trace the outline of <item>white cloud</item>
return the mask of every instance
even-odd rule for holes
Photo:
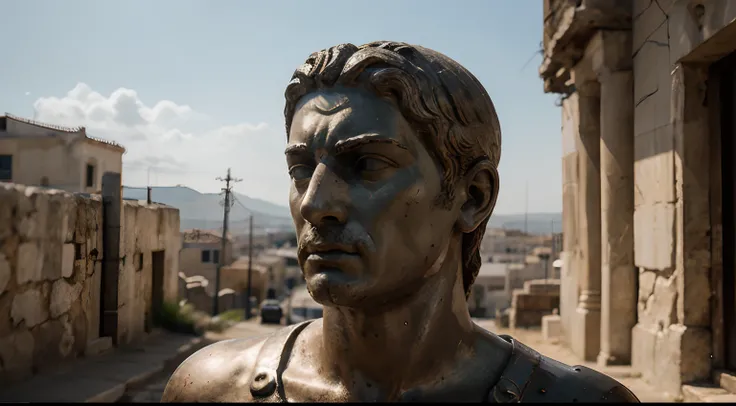
[[[217,192],[223,186],[214,177],[224,176],[228,167],[232,168],[233,176],[244,180],[235,187],[238,192],[286,205],[289,181],[283,156],[285,134],[266,123],[241,123],[230,125],[215,124],[211,118],[195,111],[189,106],[164,99],[147,106],[133,89],[119,88],[106,97],[80,82],[63,97],[41,97],[34,102],[35,119],[41,122],[69,126],[86,126],[88,135],[116,141],[125,147],[123,181],[128,186],[144,186],[149,182],[155,186],[186,185],[204,192]]]

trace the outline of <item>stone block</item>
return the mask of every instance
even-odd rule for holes
[[[40,281],[42,278],[43,255],[40,254],[37,242],[26,242],[18,245],[18,254],[16,270],[17,276],[17,283],[20,285],[30,282]]]
[[[52,281],[61,278],[61,254],[62,244],[56,239],[41,240],[38,245],[39,249],[39,255],[43,255],[42,274],[42,279],[45,280]]]
[[[671,68],[669,54],[667,24],[661,24],[642,46],[634,49],[635,54],[634,61],[634,71],[635,85],[634,89],[635,113],[634,134],[639,135],[653,130],[659,127],[666,125],[670,122],[671,86]]]
[[[667,328],[677,322],[677,299],[678,295],[677,290],[676,277],[667,278],[663,276],[658,276],[655,281],[653,293],[647,300],[643,314],[640,315],[640,322],[653,326],[660,330]]]
[[[542,317],[542,335],[544,340],[550,341],[554,341],[559,339],[562,335],[562,329],[561,316],[554,314],[550,315],[546,315]]]
[[[671,203],[676,200],[675,185],[675,146],[672,125],[669,123],[638,135],[634,138],[634,151],[635,155],[634,170],[635,193],[634,198],[635,207],[660,203]]]
[[[61,257],[61,276],[65,278],[70,278],[73,274],[75,266],[75,251],[74,244],[65,244],[62,246]]]
[[[11,274],[11,268],[9,263],[6,257],[3,253],[0,253],[0,296],[4,293],[7,286],[10,280]]]
[[[0,241],[1,241],[7,238],[12,234],[14,219],[13,213],[17,203],[17,195],[12,188],[2,185],[0,188]]]
[[[642,378],[647,382],[652,383],[652,379],[654,375],[654,357],[657,333],[651,330],[652,326],[648,325],[637,324],[632,330],[632,354],[631,359],[632,365],[632,369],[641,374]]]
[[[655,271],[644,269],[646,268],[640,268],[639,273],[639,287],[638,298],[640,302],[645,302],[653,293],[657,274]]]
[[[551,313],[554,308],[559,308],[559,295],[541,294],[532,294],[524,292],[514,292],[511,306],[518,310],[544,310]]]
[[[509,319],[510,329],[519,328],[541,327],[542,319],[545,315],[548,315],[552,312],[548,310],[540,310],[516,309],[512,308]]]
[[[654,270],[664,270],[674,267],[675,236],[675,208],[674,204],[662,203],[664,204],[645,205],[636,208],[634,214],[634,243],[635,247],[634,256],[636,266]]]
[[[648,39],[654,34],[656,29],[663,25],[668,16],[664,13],[671,7],[672,0],[658,0],[656,5],[652,0],[633,0],[633,15],[637,16],[634,20],[632,26],[632,53],[641,48]]]
[[[49,315],[44,302],[42,294],[37,289],[31,289],[16,295],[13,300],[11,311],[11,316],[14,325],[18,325],[24,320],[27,329],[42,323],[47,320]]]
[[[72,303],[78,299],[82,289],[82,284],[79,283],[72,285],[62,279],[55,281],[52,287],[49,308],[52,318],[56,318],[70,310]]]
[[[2,369],[2,373],[3,381],[17,381],[28,377],[32,374],[33,360],[33,354],[35,345],[33,336],[26,328],[15,332],[8,336],[0,338],[0,358],[3,362]]]

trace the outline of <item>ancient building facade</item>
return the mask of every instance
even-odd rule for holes
[[[97,353],[113,346],[121,346],[138,341],[152,332],[153,314],[164,302],[177,301],[177,276],[180,245],[178,210],[167,206],[142,204],[135,201],[111,201],[107,196],[74,194],[58,190],[0,183],[0,384],[7,384],[64,361],[77,357]],[[119,174],[113,187],[119,191]]]
[[[122,156],[126,149],[111,141],[88,136],[84,127],[70,128],[42,123],[8,114],[0,115],[0,182],[10,182],[28,185],[45,186],[72,192],[99,193],[103,174],[109,172],[122,173]]]
[[[736,2],[728,0],[544,0],[544,58],[540,71],[546,93],[559,93],[562,116],[563,172],[563,258],[560,311],[566,343],[582,358],[604,364],[630,364],[655,388],[678,396],[686,385],[709,381],[720,370],[736,371],[736,321],[734,317],[734,175],[736,166],[734,113],[736,30]]]

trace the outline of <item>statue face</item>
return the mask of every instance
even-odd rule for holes
[[[316,301],[322,304],[357,308],[394,301],[415,292],[425,279],[438,270],[438,265],[445,254],[459,214],[459,209],[444,209],[434,203],[441,190],[441,170],[415,132],[393,103],[360,89],[335,88],[306,94],[300,101],[296,109],[290,131],[286,157],[291,177],[290,206],[299,241],[299,259],[309,290]]]

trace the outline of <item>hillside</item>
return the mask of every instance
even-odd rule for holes
[[[194,228],[207,229],[217,229],[222,227],[222,196],[214,193],[201,193],[193,189],[183,186],[152,187],[152,197],[153,201],[180,208],[181,230]],[[291,230],[293,225],[288,208],[259,199],[250,197],[234,192],[235,200],[230,213],[230,227],[233,234],[247,234],[249,209],[253,211],[255,231],[266,229]],[[561,213],[528,213],[528,232],[536,234],[548,234],[554,225],[555,232],[561,232],[562,218]],[[494,215],[489,222],[488,227],[524,230],[524,214],[512,214],[510,215]],[[146,200],[146,188],[140,188],[123,186],[123,198]]]
[[[201,193],[193,189],[183,186],[175,186],[173,187],[152,187],[152,197],[153,201],[179,208],[181,225],[181,230],[194,228],[207,229],[216,229],[221,227],[223,219],[222,196],[214,193]],[[259,229],[269,228],[282,229],[290,229],[293,225],[288,208],[259,199],[253,198],[234,192],[235,200],[230,212],[230,219],[231,229],[234,234],[247,233],[249,208],[254,218],[254,228]],[[146,200],[146,188],[123,187],[123,198]]]

